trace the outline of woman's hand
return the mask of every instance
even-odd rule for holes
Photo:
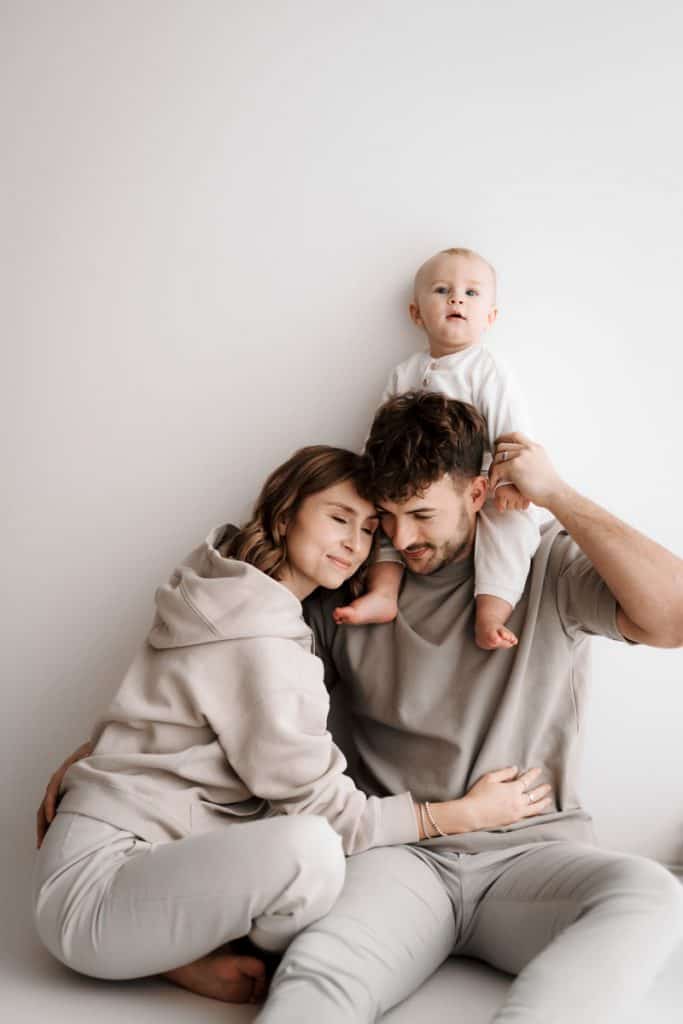
[[[77,761],[92,754],[92,744],[88,740],[66,759],[60,767],[54,772],[49,781],[41,804],[37,812],[36,831],[36,846],[40,847],[51,822],[54,818],[57,808],[59,791],[63,777],[70,766]]]
[[[429,804],[433,821],[420,812],[420,805],[416,805],[420,838],[434,838],[435,833],[434,822],[444,835],[453,835],[511,825],[522,819],[544,813],[553,802],[550,796],[551,786],[545,783],[534,788],[533,784],[541,772],[541,768],[533,768],[519,775],[517,767],[510,767],[496,771],[489,772],[476,782],[462,799]],[[430,825],[426,833],[423,825]]]
[[[534,783],[541,772],[541,768],[532,768],[520,775],[515,766],[487,773],[473,785],[461,802],[467,805],[468,816],[474,831],[483,829],[494,828],[513,824],[522,819],[544,813],[552,803],[552,798],[548,796],[552,787],[546,783],[534,788]]]

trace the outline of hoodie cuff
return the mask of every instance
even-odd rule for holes
[[[394,796],[380,798],[382,845],[397,845],[407,843],[419,842],[419,834],[413,799],[410,791]]]

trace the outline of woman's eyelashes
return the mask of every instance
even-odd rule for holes
[[[362,527],[362,531],[371,537],[373,536],[376,531],[377,527]],[[340,516],[332,514],[331,517],[334,521],[346,525],[348,522],[348,520]]]

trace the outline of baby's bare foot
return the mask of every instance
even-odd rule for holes
[[[334,621],[338,624],[348,624],[357,625],[361,624],[382,623],[393,621],[397,617],[398,608],[396,599],[384,594],[371,591],[356,599],[347,606],[336,608],[333,613]]]
[[[518,642],[516,635],[504,625],[512,611],[512,605],[501,598],[486,594],[479,594],[476,599],[475,634],[475,641],[479,647],[485,650],[506,649],[515,646]]]
[[[516,635],[500,623],[481,623],[477,620],[475,627],[475,640],[478,646],[484,650],[507,649],[517,645],[518,641]]]
[[[163,975],[167,980],[196,994],[230,1003],[258,1003],[265,998],[268,982],[265,962],[255,957],[235,955],[228,945],[221,949],[189,964],[167,972]]]

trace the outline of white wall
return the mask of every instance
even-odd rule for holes
[[[434,249],[457,243],[476,247],[499,267],[502,316],[490,343],[518,367],[538,431],[569,481],[680,553],[679,394],[683,369],[679,309],[683,220],[680,115],[680,14],[666,3],[314,2],[182,0],[21,0],[3,4],[0,64],[5,175],[3,397],[7,523],[4,530],[3,783],[9,797],[3,832],[8,856],[29,864],[33,813],[48,773],[85,735],[149,623],[151,589],[216,520],[243,517],[265,473],[302,442],[359,443],[389,367],[420,342],[404,313],[412,271]],[[599,641],[583,790],[605,844],[683,862],[680,719],[683,706],[682,653],[634,650]]]

